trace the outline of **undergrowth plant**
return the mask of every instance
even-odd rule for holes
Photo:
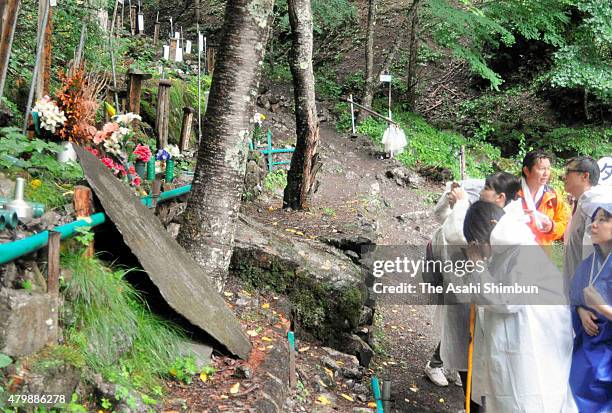
[[[147,404],[154,405],[163,392],[163,378],[174,378],[183,381],[200,372],[196,369],[182,370],[180,377],[175,374],[177,364],[184,363],[185,356],[180,356],[179,342],[185,338],[182,331],[151,313],[146,304],[135,289],[124,279],[129,270],[108,268],[97,259],[84,257],[79,253],[67,253],[62,258],[62,265],[72,276],[62,284],[67,301],[62,319],[66,333],[66,344],[74,349],[90,371],[101,374],[108,381],[117,384],[119,390],[123,389],[125,402],[129,405],[135,393]]]

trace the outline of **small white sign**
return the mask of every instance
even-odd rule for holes
[[[176,52],[176,57],[175,61],[178,62],[182,62],[183,60],[183,49],[179,47],[177,47]]]
[[[176,39],[180,39],[180,32],[175,32],[175,34],[174,38]]]
[[[140,14],[138,16],[138,25],[139,33],[144,33],[145,29],[144,24],[144,15]]]
[[[170,47],[169,45],[163,45],[163,58],[164,60],[168,60],[169,59],[169,55]]]
[[[190,53],[191,55],[192,47],[192,42],[189,40],[187,40],[185,46],[185,54],[189,55]]]
[[[389,74],[381,74],[380,77],[380,82],[391,82],[392,80],[392,76]]]
[[[604,157],[599,160],[598,163],[600,170],[600,174],[599,185],[612,186],[612,157]]]
[[[52,7],[56,7],[57,5],[57,0],[50,0],[49,5]]]
[[[199,34],[198,37],[198,50],[201,55],[202,50],[203,52],[204,46],[204,38],[203,34]]]

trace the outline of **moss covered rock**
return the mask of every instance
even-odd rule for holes
[[[271,227],[267,227],[248,218],[240,216],[231,268],[231,272],[257,289],[267,289],[287,296],[291,302],[293,322],[297,333],[314,337],[333,347],[340,346],[339,338],[344,335],[353,333],[358,327],[361,313],[367,298],[364,270],[350,260],[347,256],[337,249],[316,241],[301,239],[287,235]]]

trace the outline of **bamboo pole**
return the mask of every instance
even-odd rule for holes
[[[2,98],[11,52],[14,34],[21,0],[8,0],[8,3],[3,0],[2,2],[5,6],[3,13],[0,17],[2,20],[2,29],[0,35],[0,99]]]
[[[41,26],[41,30],[39,30],[37,41],[37,49],[35,62],[30,89],[26,106],[26,110],[23,128],[23,133],[25,134],[28,126],[36,85],[36,80],[39,75],[43,52],[44,41],[48,16],[50,5],[49,0],[44,0],[43,14],[43,18]]]
[[[399,126],[399,124],[391,119],[372,110],[355,102],[351,99],[342,99],[342,100],[347,102],[360,108],[388,122],[397,126]]]
[[[475,304],[470,304],[470,339],[468,353],[468,366],[466,389],[465,409],[466,413],[470,413],[471,397],[472,386],[473,366],[474,339],[475,325],[475,319],[476,309]]]

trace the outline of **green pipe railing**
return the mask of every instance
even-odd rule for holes
[[[44,231],[23,239],[4,244],[0,244],[0,264],[4,264],[12,261],[22,256],[35,251],[47,245],[49,237],[49,231]],[[54,230],[61,233],[61,239],[67,238],[73,235],[78,227],[93,227],[104,223],[106,218],[104,213],[96,213],[89,217],[80,219],[67,224],[55,227]]]
[[[49,236],[49,231],[44,231],[23,239],[4,244],[0,244],[0,265],[10,262],[22,256],[33,252],[47,245]],[[106,218],[105,214],[101,212],[92,215],[89,217],[80,219],[67,224],[55,227],[54,231],[60,232],[62,240],[74,235],[77,227],[94,227],[105,222]],[[188,193],[191,189],[191,185],[188,185],[161,193],[158,197],[158,202],[174,198]],[[141,197],[141,202],[146,206],[152,208],[152,196]]]

